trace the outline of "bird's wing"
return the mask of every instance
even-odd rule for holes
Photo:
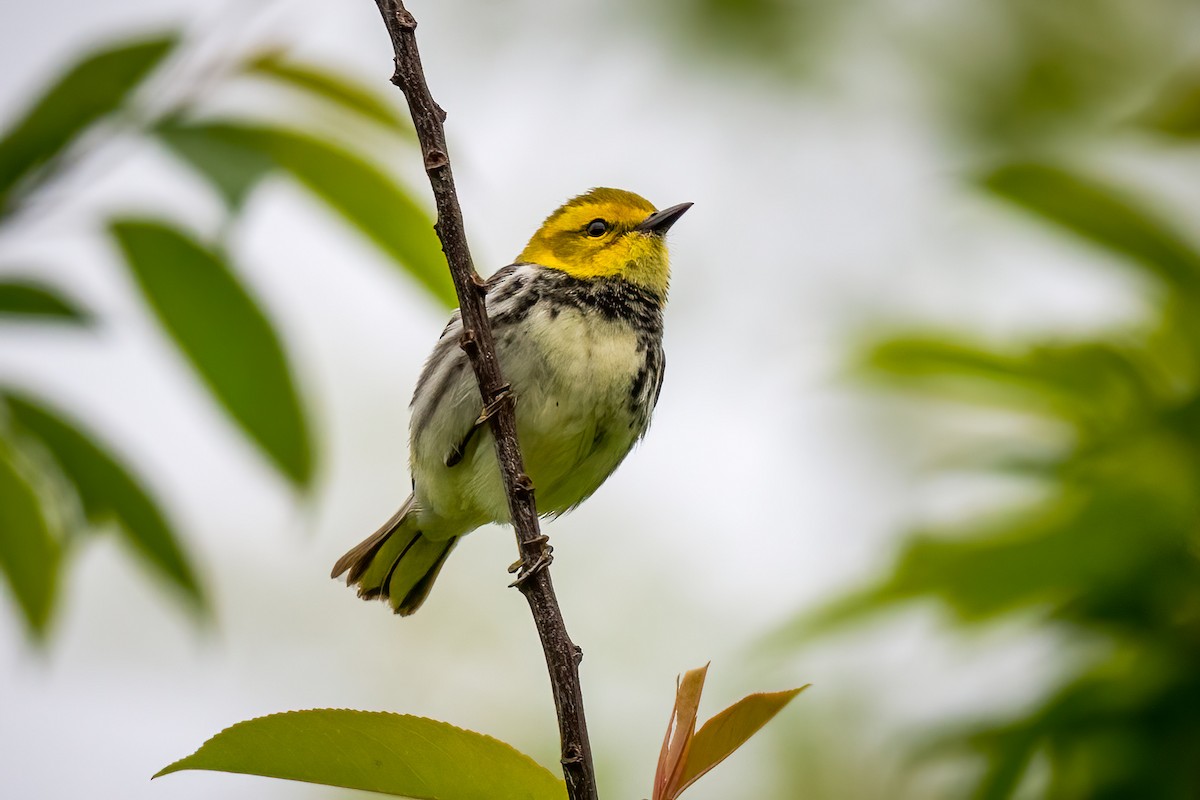
[[[487,420],[481,420],[482,403],[474,373],[460,343],[463,329],[460,312],[456,309],[424,366],[413,396],[410,426],[411,450],[414,461],[426,455],[434,455],[449,468],[461,460],[476,433]],[[530,265],[514,264],[497,271],[487,282],[486,306],[501,357],[513,340],[512,330],[523,319],[536,299],[536,289],[532,286],[535,268]]]

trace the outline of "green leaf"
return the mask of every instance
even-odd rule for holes
[[[415,142],[415,135],[407,119],[391,104],[385,101],[369,88],[350,77],[337,74],[324,67],[286,60],[281,52],[266,52],[251,61],[245,67],[248,73],[261,75],[284,83],[382,124],[399,133],[405,134]]]
[[[29,318],[44,318],[68,321],[87,324],[91,321],[90,315],[54,290],[32,281],[13,280],[0,282],[0,317]]]
[[[39,639],[45,634],[55,599],[62,556],[62,537],[53,514],[46,514],[42,496],[18,466],[15,449],[7,442],[0,438],[0,573],[4,574],[22,612],[29,631]]]
[[[147,302],[221,405],[287,477],[300,487],[310,486],[314,473],[314,462],[307,425],[282,345],[268,319],[223,258],[176,229],[160,223],[122,219],[111,224],[112,231]]]
[[[772,693],[756,693],[746,697],[709,719],[693,737],[679,784],[679,793],[685,789],[734,752],[778,713],[797,695],[808,686]]]
[[[181,126],[169,121],[156,127],[154,132],[175,154],[209,181],[232,210],[240,208],[249,194],[267,174],[275,168],[273,160],[259,149],[242,146],[223,137],[210,136],[205,130]]]
[[[50,160],[93,123],[121,107],[132,90],[163,60],[176,44],[176,37],[168,36],[118,46],[91,54],[72,66],[38,99],[30,110],[0,140],[0,209],[4,208],[17,182]]]
[[[155,777],[191,768],[266,776],[376,792],[425,800],[565,800],[564,783],[524,754],[497,739],[434,720],[401,714],[333,709],[284,712],[239,723],[210,738],[197,752],[162,769]]]
[[[74,424],[30,399],[7,391],[2,395],[17,427],[39,440],[75,487],[89,522],[98,526],[115,519],[124,540],[153,567],[184,592],[197,607],[204,608],[205,601],[193,569],[159,507],[128,469],[101,444]]]
[[[269,157],[375,243],[448,309],[458,303],[431,218],[409,196],[405,189],[373,164],[334,144],[295,131],[236,123],[199,123],[177,127],[194,135],[202,132],[210,141],[219,141],[233,147],[255,150]]]
[[[983,176],[980,181],[990,191],[1106,249],[1130,259],[1170,285],[1192,294],[1200,294],[1200,254],[1177,231],[1116,188],[1056,166],[1034,163],[1013,163],[1001,167]]]

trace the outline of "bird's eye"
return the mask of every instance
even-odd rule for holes
[[[608,223],[602,219],[595,219],[588,224],[586,231],[588,236],[597,238],[602,236],[609,231]]]

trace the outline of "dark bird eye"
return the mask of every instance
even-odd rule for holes
[[[609,229],[608,223],[602,219],[595,219],[589,223],[586,229],[587,235],[591,237],[599,237],[604,235]]]

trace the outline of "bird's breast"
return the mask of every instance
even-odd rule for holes
[[[528,363],[533,367],[529,385],[524,393],[529,401],[539,401],[548,423],[567,424],[577,418],[601,420],[619,416],[629,403],[631,388],[646,359],[645,337],[628,321],[608,318],[591,311],[550,306],[535,313],[530,320],[529,340],[536,353]]]

